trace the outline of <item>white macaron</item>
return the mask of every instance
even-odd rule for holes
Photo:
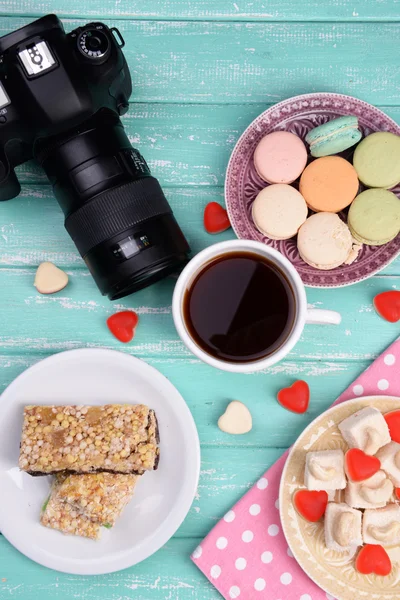
[[[296,235],[301,225],[305,222],[308,213],[308,209],[305,201],[302,195],[292,186],[285,184],[273,184],[263,189],[257,196],[252,207],[252,215],[255,226],[260,232],[269,238],[275,240],[283,240],[292,238]]]
[[[345,263],[349,264],[354,259],[353,255],[353,240],[348,226],[341,220],[337,214],[325,212],[321,212],[311,215],[300,228],[298,235],[297,242],[299,253],[301,257],[306,263],[315,268],[323,270],[328,270],[333,269]]]

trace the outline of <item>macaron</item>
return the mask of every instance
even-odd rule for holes
[[[325,270],[333,269],[340,266],[348,260],[352,252],[353,241],[349,228],[335,213],[321,212],[315,214],[308,218],[300,228],[298,233],[297,244],[300,256],[305,262],[316,269]]]
[[[394,193],[384,189],[371,189],[363,192],[356,198],[350,208],[348,215],[348,225],[353,236],[357,241],[369,245],[382,245],[389,242],[396,237],[400,230],[400,201]]]
[[[305,168],[307,161],[307,150],[305,145],[299,137],[289,132],[283,131],[277,131],[264,136],[258,144],[254,153],[254,163],[256,171],[263,180],[269,183],[283,183],[287,184],[291,183],[297,179]]]
[[[394,134],[389,132],[377,132],[368,136],[359,144],[354,153],[353,164],[360,180],[365,186],[372,188],[384,188],[388,189],[397,185],[400,181],[400,136]]]
[[[305,222],[308,213],[308,209],[305,201],[301,194],[292,186],[285,184],[273,184],[262,190],[257,196],[252,206],[252,215],[254,223],[258,230],[270,239],[279,240],[283,240],[288,239],[296,235],[300,226]]]
[[[339,153],[351,147],[359,142],[362,138],[362,134],[358,127],[358,119],[354,116],[343,116],[323,124],[311,130],[305,138],[310,147],[310,152],[313,157],[323,157]]]
[[[300,180],[300,192],[303,196],[311,209],[316,212],[331,212],[335,213],[341,211],[353,201],[359,189],[359,182],[356,171],[350,163],[341,157],[333,156],[328,156],[319,158],[309,164],[304,171]]]

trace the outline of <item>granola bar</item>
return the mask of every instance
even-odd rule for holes
[[[101,533],[101,525],[81,515],[70,505],[59,499],[58,494],[58,484],[54,484],[50,497],[43,507],[41,517],[41,524],[45,526],[59,531],[65,534],[86,537],[95,540],[99,540]]]
[[[79,515],[89,519],[93,522],[112,527],[124,508],[132,498],[136,484],[139,479],[138,475],[126,475],[107,473],[99,473],[95,474],[71,475],[66,477],[57,474],[56,479],[59,483],[57,498],[62,502],[69,504]]]
[[[85,473],[106,472],[126,474],[140,474],[147,470],[157,469],[159,457],[157,420],[154,411],[143,405],[106,405],[102,406],[25,406],[19,465],[20,469],[33,475],[47,475],[65,471],[69,473]]]

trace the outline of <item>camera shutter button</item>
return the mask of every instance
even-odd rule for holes
[[[7,117],[4,115],[0,115],[0,124],[5,124],[7,121]]]

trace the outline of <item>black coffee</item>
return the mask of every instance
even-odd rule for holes
[[[285,275],[270,261],[250,252],[232,252],[217,257],[203,268],[186,292],[183,304],[183,315],[189,333],[200,348],[217,359],[236,363],[254,361],[268,356],[282,345],[292,330],[296,310],[294,293]]]

